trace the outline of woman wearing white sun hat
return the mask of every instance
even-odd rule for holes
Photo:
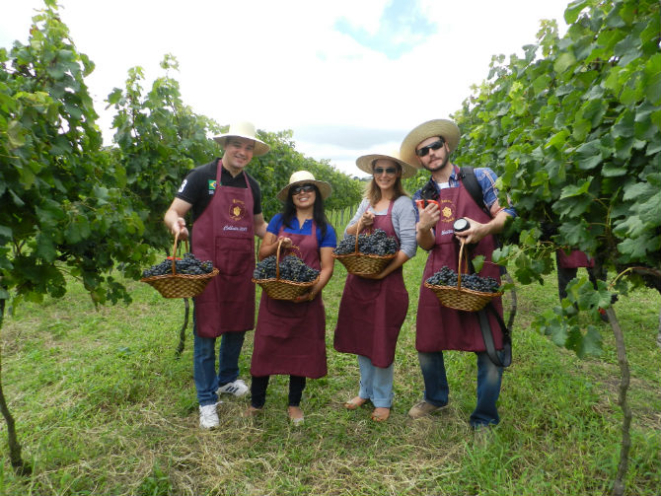
[[[260,412],[265,404],[267,386],[271,375],[290,375],[288,414],[294,425],[303,422],[303,413],[299,405],[307,378],[320,378],[327,374],[325,339],[325,312],[321,292],[332,276],[334,260],[332,254],[336,244],[335,232],[325,216],[323,202],[331,194],[331,186],[327,182],[317,180],[309,171],[298,171],[291,175],[289,183],[277,195],[284,205],[281,213],[275,215],[267,227],[267,232],[259,251],[260,260],[276,254],[278,244],[281,239],[283,247],[288,249],[283,256],[292,253],[300,257],[309,266],[320,271],[319,279],[309,291],[293,302],[273,299],[263,292],[261,297],[251,365],[252,382],[251,387],[251,404],[246,414],[252,416]]]
[[[357,355],[360,371],[360,385],[358,395],[344,404],[346,409],[355,410],[370,400],[375,407],[370,417],[375,421],[384,421],[389,418],[393,397],[394,358],[397,339],[408,309],[409,297],[404,285],[402,269],[403,264],[415,255],[417,247],[415,237],[415,214],[411,200],[403,189],[401,179],[415,175],[416,169],[400,159],[397,152],[363,155],[355,161],[359,169],[373,175],[366,188],[365,197],[345,232],[351,235],[357,235],[358,222],[368,230],[381,229],[389,236],[395,236],[398,242],[399,249],[394,260],[380,273],[370,277],[348,274],[340,306],[334,344],[336,351]]]

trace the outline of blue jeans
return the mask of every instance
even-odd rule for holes
[[[216,338],[208,338],[197,336],[195,324],[193,328],[194,338],[194,379],[199,405],[203,406],[214,404],[218,401],[217,390],[219,386],[236,380],[239,375],[239,367],[238,362],[245,336],[245,332],[230,332],[222,335],[219,351],[218,370],[216,374],[215,361]]]
[[[374,366],[368,357],[358,355],[358,361],[361,375],[360,384],[359,396],[364,399],[369,399],[375,407],[389,408],[392,406],[393,394],[393,385],[394,363],[386,368],[382,368]]]
[[[477,352],[477,405],[470,417],[470,425],[474,427],[500,423],[496,405],[500,391],[503,369],[493,364],[486,352]],[[449,389],[442,352],[423,353],[419,351],[418,355],[425,386],[424,398],[428,403],[440,407],[448,405]]]

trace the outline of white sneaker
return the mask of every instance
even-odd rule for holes
[[[219,419],[216,408],[218,404],[212,404],[199,407],[200,417],[200,427],[204,429],[213,429],[219,427]]]
[[[217,389],[217,395],[224,394],[231,394],[237,397],[245,396],[248,393],[249,389],[243,380],[238,379],[234,381],[229,383]]]

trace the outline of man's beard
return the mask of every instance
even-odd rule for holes
[[[423,167],[427,170],[432,173],[438,172],[439,171],[443,169],[447,164],[449,160],[449,154],[447,154],[441,165],[435,168],[431,168],[427,166]]]

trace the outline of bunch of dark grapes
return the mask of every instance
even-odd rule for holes
[[[476,274],[462,274],[462,278],[461,283],[463,288],[479,292],[488,293],[494,293],[498,292],[499,284],[493,277],[482,277]],[[456,272],[445,265],[442,269],[434,274],[425,281],[429,284],[436,286],[445,286],[456,287],[458,283],[458,276]]]
[[[396,237],[388,237],[384,231],[380,229],[375,229],[372,234],[360,233],[358,239],[358,251],[363,254],[382,256],[392,255],[396,253],[398,249]],[[344,239],[340,242],[334,252],[337,255],[345,255],[354,253],[355,249],[356,239],[354,235],[345,235]]]
[[[293,255],[289,255],[282,258],[279,265],[280,279],[294,282],[305,283],[314,281],[319,276],[319,271],[308,266],[299,258]],[[257,263],[253,275],[254,279],[258,280],[267,279],[276,279],[276,256],[272,255]]]
[[[200,261],[191,253],[185,253],[182,260],[175,260],[175,270],[177,274],[194,275],[202,275],[210,273],[213,271],[213,263],[210,261]],[[155,276],[168,275],[172,274],[172,259],[166,259],[160,263],[149,268],[143,271],[143,277],[145,278]]]

